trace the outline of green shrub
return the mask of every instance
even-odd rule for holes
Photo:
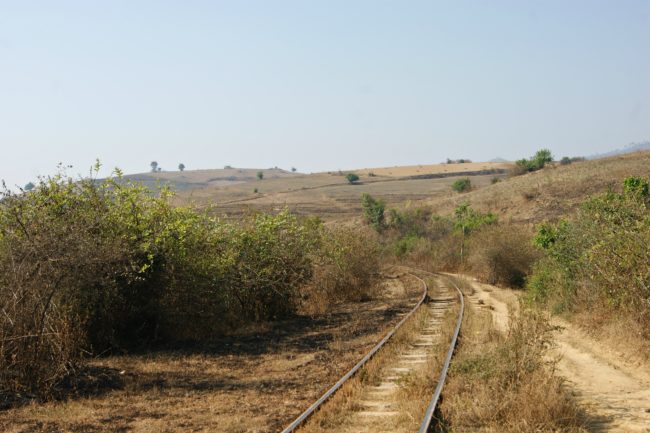
[[[385,203],[381,200],[375,199],[370,195],[365,192],[362,196],[362,206],[365,220],[369,224],[376,230],[378,231],[383,230],[385,218],[384,214],[385,210]]]
[[[348,173],[346,176],[346,179],[351,185],[359,180],[359,176],[357,174],[353,173]]]
[[[451,187],[453,190],[460,193],[465,192],[471,190],[471,182],[469,178],[463,178],[455,181],[453,183]]]
[[[648,197],[648,182],[645,178],[639,177],[629,177],[624,180],[624,193],[629,196],[634,196],[642,198],[642,199]]]
[[[524,158],[516,161],[516,166],[513,171],[513,174],[517,175],[525,173],[539,170],[545,167],[545,165],[553,161],[553,157],[549,149],[542,149],[537,151],[533,157],[529,159]]]

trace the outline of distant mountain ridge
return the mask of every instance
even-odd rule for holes
[[[595,154],[588,156],[587,159],[598,159],[620,155],[639,151],[650,150],[650,141],[643,141],[645,142],[632,143],[622,148],[611,151],[610,152]]]

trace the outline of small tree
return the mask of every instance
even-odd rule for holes
[[[154,172],[158,171],[158,163],[157,161],[153,161],[150,163],[151,171]]]
[[[264,175],[263,171],[258,171],[256,175],[256,176],[258,180],[262,180],[264,176]]]
[[[553,162],[553,155],[549,149],[544,148],[537,151],[533,159],[537,168],[540,169],[544,167],[548,163]]]
[[[27,191],[32,191],[35,187],[34,183],[30,181],[24,186],[24,190]]]
[[[385,203],[381,200],[374,199],[371,195],[364,193],[362,196],[362,207],[364,212],[364,216],[367,222],[375,228],[375,230],[379,231],[383,229],[385,220],[384,216],[385,208]]]
[[[298,171],[297,170],[296,167],[291,167],[291,171],[294,172]]]
[[[178,166],[178,169],[182,172],[184,171],[185,167],[186,166],[182,163],[181,162]]]
[[[353,173],[348,173],[346,176],[347,181],[351,184],[352,184],[358,181],[359,180],[359,176],[357,174]]]
[[[471,182],[469,178],[463,178],[455,181],[452,185],[452,189],[455,191],[460,193],[468,191],[471,189]]]

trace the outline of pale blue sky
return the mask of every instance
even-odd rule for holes
[[[59,161],[84,173],[98,156],[107,167],[119,166],[127,172],[147,171],[151,159],[170,170],[183,161],[188,168],[218,168],[226,164],[243,167],[296,166],[301,172],[390,165],[436,163],[448,157],[486,160],[499,156],[512,159],[532,154],[539,147],[549,147],[557,156],[592,154],[650,138],[650,1],[354,1],[188,1],[0,1],[0,177],[9,183],[22,185],[39,174],[51,174]]]

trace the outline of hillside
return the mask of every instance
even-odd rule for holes
[[[263,180],[247,178],[225,184],[204,185],[199,183],[179,190],[175,203],[182,204],[191,203],[200,207],[210,207],[213,212],[220,215],[237,216],[252,210],[273,211],[286,207],[298,214],[315,214],[327,219],[347,218],[360,214],[360,197],[364,192],[387,201],[388,206],[399,206],[428,199],[432,197],[444,197],[452,193],[450,186],[458,177],[471,177],[473,185],[478,188],[489,185],[495,176],[504,177],[510,165],[501,163],[471,163],[467,164],[443,164],[399,167],[367,168],[351,171],[360,175],[360,181],[351,186],[344,176],[350,171],[306,174],[292,174],[284,172],[275,177],[265,175]]]
[[[585,198],[604,191],[610,188],[619,189],[623,179],[630,176],[641,176],[650,177],[650,151],[646,151],[607,158],[576,163],[564,166],[558,165],[547,167],[539,171],[506,179],[501,182],[460,195],[448,195],[444,197],[436,197],[426,200],[426,204],[433,206],[439,214],[450,214],[459,203],[468,202],[478,210],[495,212],[504,220],[525,223],[536,223],[546,220],[554,220],[573,212]]]

